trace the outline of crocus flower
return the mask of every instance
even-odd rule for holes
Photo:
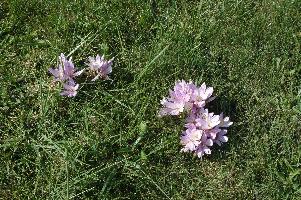
[[[221,144],[226,142],[228,141],[228,137],[224,135],[228,134],[227,133],[227,130],[224,129],[222,130],[221,131],[217,133],[217,136],[215,140],[213,141],[216,143],[220,146],[221,146]]]
[[[195,152],[196,155],[200,158],[201,158],[205,155],[203,154],[211,154],[211,151],[209,147],[205,145],[202,145],[198,146],[198,147]]]
[[[72,80],[68,81],[67,83],[65,83],[63,87],[64,87],[64,88],[63,92],[59,93],[63,96],[73,97],[77,95],[77,91],[79,87],[79,84],[77,84]]]
[[[72,61],[72,57],[69,58],[69,60],[66,59],[62,53],[61,56],[61,60],[64,66],[64,74],[67,80],[68,78],[69,80],[75,78],[77,76],[81,75],[85,69],[78,71],[76,71],[76,67],[75,69],[73,62]]]
[[[57,81],[64,81],[65,79],[63,66],[60,64],[59,64],[57,69],[49,68],[49,72],[54,76],[54,80]]]
[[[49,71],[54,77],[55,79],[55,81],[59,81],[63,82],[64,81],[73,80],[75,77],[80,75],[85,70],[77,71],[76,73],[76,68],[75,68],[71,57],[68,61],[66,58],[63,53],[59,56],[59,60],[60,62],[57,69],[50,68]]]
[[[228,137],[226,136],[227,130],[225,129],[233,124],[228,117],[224,118],[223,113],[216,115],[204,108],[207,103],[213,100],[216,97],[211,97],[213,92],[213,87],[206,87],[205,82],[199,88],[191,82],[187,82],[183,81],[177,81],[173,89],[169,91],[169,97],[161,99],[162,107],[159,112],[159,116],[170,115],[178,115],[187,110],[188,116],[186,119],[185,126],[187,130],[183,132],[180,138],[180,142],[182,146],[181,152],[192,152],[200,158],[201,158],[206,154],[211,154],[211,150],[210,148],[215,143],[219,145],[228,141]]]
[[[211,152],[210,148],[213,144],[213,140],[208,137],[208,135],[204,132],[201,139],[201,142],[198,146],[195,151],[195,153],[200,159],[205,154],[211,154]]]
[[[54,80],[62,83],[63,85],[64,90],[60,93],[63,96],[73,97],[76,96],[78,88],[79,88],[79,84],[76,84],[76,82],[74,80],[75,77],[80,75],[85,70],[76,71],[76,68],[75,68],[71,57],[68,61],[66,58],[63,53],[59,56],[59,61],[58,68],[56,69],[50,68],[49,71],[54,77]]]
[[[201,86],[201,87],[195,89],[193,93],[191,98],[193,102],[196,106],[200,108],[200,107],[204,107],[206,102],[211,96],[213,92],[213,88],[211,87],[206,88],[206,84],[204,82]]]
[[[182,134],[181,138],[181,142],[180,143],[184,146],[181,151],[185,152],[189,151],[193,151],[197,149],[195,148],[200,144],[201,140],[203,134],[201,130],[193,129],[188,129]]]
[[[213,127],[215,128],[209,130],[205,130],[206,135],[211,139],[213,140],[216,139],[217,135],[217,134],[222,130],[217,127]]]
[[[184,109],[185,103],[181,101],[178,101],[174,102],[176,101],[171,102],[166,99],[162,99],[164,100],[161,100],[161,104],[165,107],[163,108],[159,111],[159,116],[170,115],[178,115],[184,111]]]
[[[186,83],[183,79],[182,81],[177,81],[174,87],[174,91],[170,90],[170,99],[177,101],[182,101],[186,103],[189,102],[193,93],[196,88],[196,86],[191,82]]]
[[[187,128],[193,128],[195,127],[196,129],[196,122],[197,114],[195,112],[191,112],[188,116],[185,121],[186,121],[185,126]]]
[[[113,58],[109,60],[108,61],[104,59],[104,56],[100,57],[98,54],[96,57],[97,58],[89,57],[89,63],[86,64],[90,67],[90,70],[96,72],[96,77],[91,80],[94,81],[98,79],[99,77],[106,80],[109,79],[108,74],[110,74],[112,71],[112,63],[114,58]]]
[[[191,96],[195,88],[195,86],[192,82],[186,83],[186,82],[182,80],[183,81],[177,81],[174,87],[174,90],[170,90],[169,93],[169,97],[162,100],[161,101],[161,105],[162,103],[163,107],[159,112],[159,116],[170,115],[178,115],[184,111],[184,110],[188,110],[192,109],[193,104],[190,102],[191,98]]]
[[[60,57],[59,56],[60,61],[64,67],[63,70],[64,68],[64,74],[65,80],[69,80],[73,79],[72,80],[77,76],[78,76],[83,73],[84,69],[76,72],[76,68],[75,68],[73,63],[72,61],[72,57],[69,58],[69,60],[67,60],[63,53],[62,53]]]
[[[212,129],[216,126],[220,124],[219,117],[221,116],[217,115],[214,115],[214,113],[210,113],[209,114],[208,109],[203,109],[202,107],[199,111],[198,116],[195,121],[196,121],[196,126],[202,129],[207,130]]]
[[[219,120],[220,122],[219,127],[227,128],[228,127],[232,125],[234,123],[229,120],[229,117],[225,117],[224,119],[223,114],[222,112],[219,116]]]

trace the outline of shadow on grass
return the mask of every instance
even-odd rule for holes
[[[234,147],[236,149],[238,148],[236,147],[241,146],[241,144],[245,141],[242,139],[242,135],[241,130],[243,130],[243,126],[239,124],[239,119],[242,115],[240,111],[238,109],[238,103],[235,99],[230,99],[224,96],[223,96],[216,98],[214,102],[213,102],[209,105],[208,109],[216,114],[220,114],[222,111],[224,114],[224,116],[229,116],[231,121],[233,122],[233,125],[228,128],[227,127],[228,132],[227,134],[229,138],[229,141],[219,146],[215,144],[212,149],[212,154],[209,159],[213,161],[217,161],[223,159],[227,159],[226,156],[227,153],[232,151]]]

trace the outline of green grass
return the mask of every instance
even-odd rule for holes
[[[232,1],[141,1],[135,0],[102,2],[94,0],[71,1],[39,0],[2,0],[0,7],[0,199],[239,199],[300,199],[301,193],[301,83],[301,51],[301,1],[296,0]],[[159,103],[177,79],[191,80],[213,86],[218,97],[209,107],[217,113],[223,112],[235,122],[229,130],[229,142],[221,148],[214,148],[212,155],[204,157],[202,161],[189,154],[180,153],[179,136],[183,128],[182,122],[175,117],[157,118]],[[115,56],[112,76],[113,82],[107,81],[90,82],[84,78],[80,79],[81,86],[78,96],[72,99],[59,97],[59,90],[49,86],[52,79],[47,71],[49,67],[55,66],[57,57],[61,53],[72,54],[76,67],[83,68],[88,56],[104,53],[108,59]]]

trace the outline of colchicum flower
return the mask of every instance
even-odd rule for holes
[[[109,75],[112,71],[113,58],[109,60],[108,61],[104,59],[104,56],[100,57],[98,54],[96,57],[97,58],[89,57],[89,63],[86,64],[90,67],[90,70],[96,74],[95,78],[92,79],[92,81],[94,81],[100,78],[107,80],[109,79],[108,73]]]
[[[49,68],[49,72],[54,76],[54,81],[61,81],[61,82],[65,80],[64,71],[63,66],[60,64],[59,63],[58,69]]]
[[[75,68],[71,57],[68,61],[66,58],[63,53],[59,56],[59,64],[57,69],[50,68],[49,71],[54,77],[54,81],[62,83],[64,88],[63,92],[59,93],[63,96],[73,97],[76,96],[78,88],[79,88],[79,84],[76,84],[74,78],[82,74],[85,69],[78,71],[76,71],[76,68]]]
[[[183,81],[177,81],[174,87],[174,90],[170,90],[169,93],[170,97],[166,98],[165,98],[160,102],[163,106],[159,113],[159,116],[170,115],[178,115],[186,110],[190,110],[192,108],[193,104],[191,100],[191,98],[195,89],[196,89],[195,85],[190,82],[188,83],[182,80]]]
[[[65,57],[63,53],[59,56],[59,62],[60,62],[57,69],[50,68],[49,71],[54,77],[55,81],[60,81],[62,82],[68,80],[73,80],[75,77],[80,75],[85,70],[77,71],[76,73],[76,68],[75,68],[71,57],[68,61]]]
[[[63,87],[64,87],[64,88],[63,92],[59,93],[63,96],[73,97],[77,95],[77,91],[79,87],[79,84],[77,84],[72,80],[68,81],[67,83],[65,83]]]
[[[201,158],[206,154],[211,154],[211,150],[210,147],[215,143],[219,145],[228,141],[228,137],[224,135],[226,135],[227,131],[225,128],[227,128],[233,124],[228,117],[224,117],[222,112],[220,115],[215,115],[214,113],[210,113],[207,109],[204,108],[206,104],[214,99],[214,97],[211,97],[213,93],[213,87],[206,87],[205,82],[199,88],[191,82],[187,82],[183,81],[177,81],[174,87],[174,90],[169,90],[169,97],[165,98],[161,101],[162,107],[159,112],[159,116],[170,115],[178,115],[184,112],[184,111],[188,111],[188,116],[186,119],[185,128],[186,126],[187,130],[183,132],[180,138],[180,142],[183,147],[180,152],[194,152],[195,155]]]
[[[197,117],[196,120],[195,118],[196,126],[200,128],[200,129],[209,130],[220,124],[219,117],[221,116],[217,115],[214,115],[214,113],[208,113],[208,109],[200,108],[199,111],[198,115],[197,113]]]
[[[200,88],[196,88],[193,93],[192,98],[191,96],[193,103],[194,101],[194,104],[200,108],[205,106],[206,101],[210,98],[213,92],[213,88],[212,87],[206,88],[206,84],[204,83],[203,83]]]
[[[197,130],[196,128],[191,128],[193,129],[188,129],[184,132],[183,133],[181,137],[181,144],[184,146],[181,151],[186,152],[190,151],[190,152],[194,151],[198,147],[201,142],[201,140],[203,133],[201,130]]]

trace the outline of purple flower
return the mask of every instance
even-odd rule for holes
[[[226,128],[232,125],[234,123],[230,121],[229,117],[225,117],[224,119],[223,114],[222,112],[219,116],[220,123],[219,126],[220,127]]]
[[[196,86],[191,82],[186,83],[183,79],[182,81],[177,81],[174,87],[174,91],[170,90],[170,99],[175,100],[182,101],[186,103],[189,102],[193,93],[196,88]]]
[[[184,111],[184,109],[185,103],[181,101],[175,101],[177,102],[173,101],[171,102],[165,99],[163,99],[162,101],[161,99],[161,104],[165,107],[163,108],[159,111],[159,116],[170,115],[178,115]]]
[[[205,154],[211,154],[211,151],[209,147],[211,147],[213,144],[213,140],[204,132],[201,139],[201,143],[199,145],[196,149],[195,153],[200,159]]]
[[[63,85],[64,89],[60,94],[63,96],[73,97],[76,96],[78,88],[79,88],[79,84],[76,84],[76,82],[74,80],[75,77],[81,75],[84,70],[84,69],[80,71],[76,71],[76,68],[75,68],[71,57],[68,61],[66,58],[63,53],[59,56],[59,64],[57,69],[50,68],[49,71],[54,77],[54,80],[57,81],[61,82]]]
[[[63,87],[64,87],[64,88],[63,92],[59,93],[63,96],[73,97],[77,95],[77,91],[79,87],[79,84],[77,84],[72,80],[68,81],[67,83],[65,83]]]
[[[65,59],[64,55],[62,53],[61,56],[64,67],[64,74],[67,80],[68,79],[70,80],[76,77],[77,76],[81,75],[85,69],[81,70],[76,72],[76,68],[75,68],[73,63],[72,62],[72,58],[71,56],[69,60]]]
[[[203,83],[200,88],[195,88],[195,90],[194,90],[191,98],[193,102],[196,106],[200,108],[200,107],[204,107],[206,102],[211,96],[213,92],[213,88],[211,87],[206,88],[206,85],[207,84]]]
[[[196,119],[195,118],[196,124],[196,126],[204,130],[207,130],[212,129],[216,126],[220,124],[219,117],[221,116],[217,115],[214,115],[214,113],[210,113],[209,114],[208,109],[201,108],[200,110],[199,108],[199,112]]]
[[[209,130],[205,130],[205,132],[209,138],[213,139],[212,140],[216,139],[217,135],[217,134],[222,130],[217,127],[214,128]]]
[[[204,157],[202,156],[206,154],[211,154],[211,151],[209,147],[205,145],[202,145],[198,146],[198,147],[195,152],[196,155],[200,158]]]
[[[190,82],[188,83],[182,80],[183,81],[177,81],[174,87],[174,90],[170,90],[169,93],[169,97],[162,100],[161,101],[161,105],[162,103],[163,107],[159,112],[159,116],[170,115],[178,115],[186,110],[191,110],[193,105],[194,104],[189,101],[191,100],[191,96],[195,88],[195,85]]]
[[[110,74],[112,71],[112,63],[114,58],[113,58],[109,60],[108,61],[104,59],[104,56],[100,57],[98,54],[96,57],[97,58],[89,57],[89,63],[87,64],[90,68],[90,70],[96,72],[96,77],[91,80],[94,81],[98,79],[100,77],[105,80],[109,79],[108,74]]]
[[[228,141],[228,137],[226,136],[227,130],[225,129],[233,124],[228,117],[224,117],[222,112],[220,115],[216,115],[213,113],[209,113],[208,109],[204,108],[206,104],[214,99],[214,97],[211,97],[213,92],[213,87],[206,87],[205,82],[199,88],[191,82],[187,82],[183,81],[177,81],[173,89],[169,91],[169,97],[165,98],[161,101],[162,107],[159,112],[159,116],[170,115],[178,115],[184,111],[188,111],[188,116],[186,119],[185,126],[187,130],[183,132],[180,138],[180,142],[182,146],[181,152],[194,152],[194,154],[201,158],[206,154],[211,154],[211,150],[210,147],[215,143],[219,145]]]
[[[216,134],[218,135],[217,136],[215,140],[213,141],[220,146],[221,146],[222,143],[224,143],[228,141],[228,137],[224,135],[226,135],[227,134],[227,130],[224,129],[222,130]]]
[[[181,142],[180,143],[184,146],[181,151],[185,152],[192,151],[196,150],[196,148],[201,142],[202,135],[203,135],[201,130],[193,129],[188,129],[182,134],[181,138]]]
[[[64,81],[65,79],[63,66],[60,64],[59,64],[57,69],[49,68],[49,72],[54,76],[54,80],[57,81]]]
[[[84,70],[78,71],[76,73],[76,67],[75,69],[73,62],[72,64],[72,59],[71,57],[68,61],[65,57],[63,53],[59,56],[59,60],[60,62],[57,69],[50,68],[49,71],[54,77],[55,79],[55,81],[59,81],[63,82],[64,81],[73,80],[75,77],[80,75]]]

